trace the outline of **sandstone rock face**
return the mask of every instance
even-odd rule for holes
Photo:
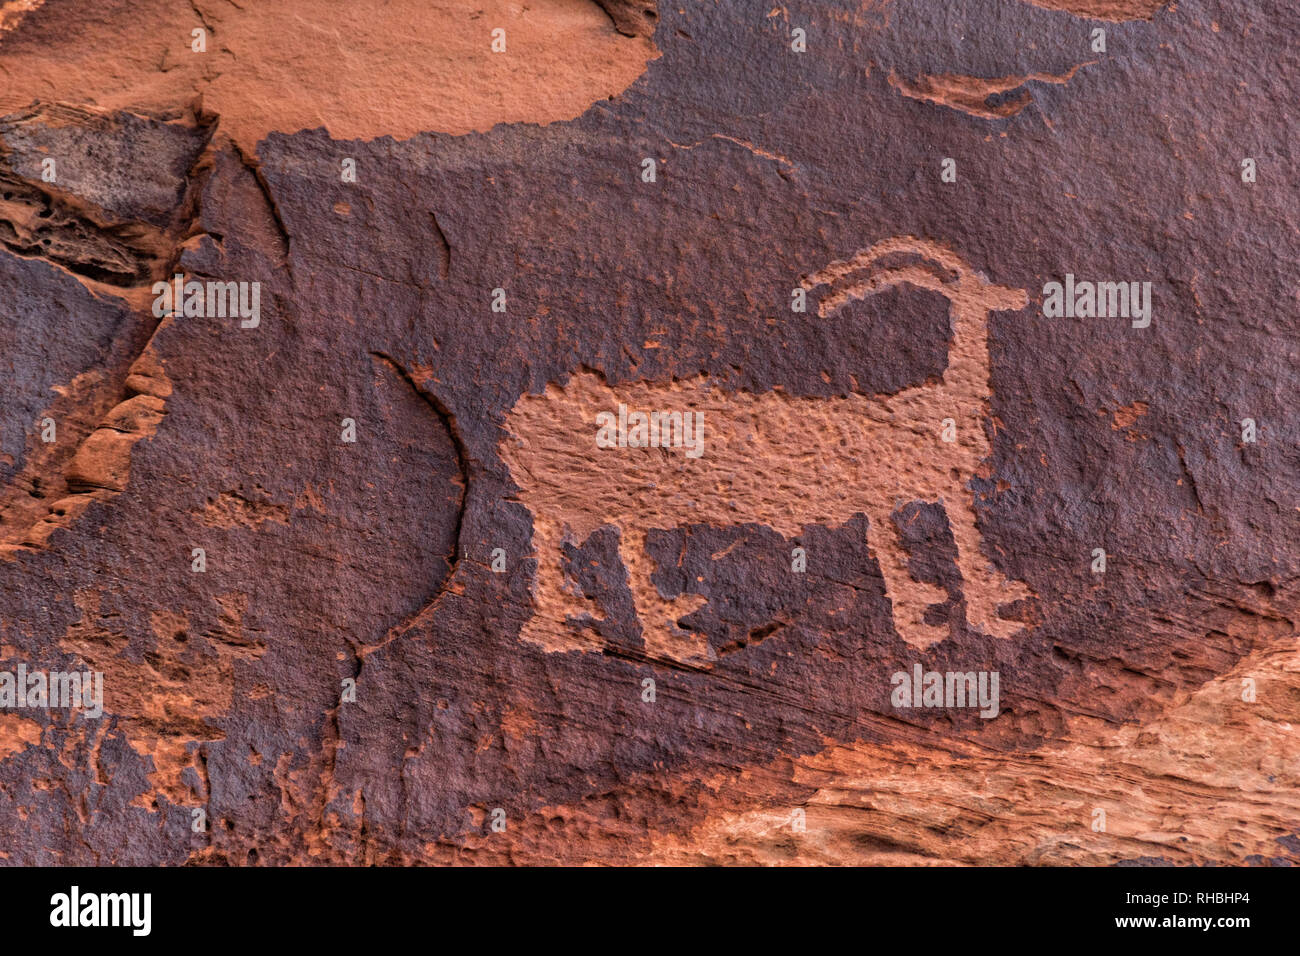
[[[1285,0],[867,0],[858,4],[406,3],[344,13],[324,2],[20,2],[0,11],[0,771],[0,859],[9,864],[569,863],[1286,864],[1300,862],[1300,451],[1297,444],[1300,173],[1294,153],[1300,14]],[[4,672],[102,674],[102,710],[5,703]],[[972,696],[934,700],[924,691],[932,672]]]

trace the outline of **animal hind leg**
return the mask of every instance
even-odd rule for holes
[[[922,650],[948,637],[948,629],[927,624],[923,618],[929,606],[947,600],[947,591],[928,583],[916,581],[907,566],[907,558],[901,537],[888,509],[882,508],[869,512],[868,545],[880,568],[885,583],[886,593],[892,604],[895,630],[905,642]]]
[[[533,540],[537,567],[533,591],[534,613],[521,631],[521,638],[553,652],[575,650],[590,651],[599,649],[601,641],[590,627],[574,628],[570,618],[584,613],[596,616],[594,606],[576,596],[566,577],[563,550],[564,536],[559,527],[544,519],[535,519]]]
[[[647,653],[650,657],[695,664],[707,664],[711,656],[706,637],[683,629],[676,624],[678,620],[707,603],[707,599],[700,595],[684,594],[674,599],[664,599],[651,578],[656,565],[646,549],[647,536],[645,530],[638,528],[625,528],[621,530],[620,551],[628,576],[629,584]]]

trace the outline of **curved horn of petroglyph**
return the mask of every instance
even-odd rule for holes
[[[939,292],[951,298],[958,293],[973,293],[986,312],[1023,309],[1029,303],[1025,290],[996,285],[977,272],[955,253],[936,242],[910,237],[895,237],[881,241],[845,260],[838,260],[815,272],[800,283],[807,292],[823,286],[831,287],[819,302],[818,315],[825,317],[849,302],[903,283]],[[892,256],[896,261],[891,265],[884,262]]]

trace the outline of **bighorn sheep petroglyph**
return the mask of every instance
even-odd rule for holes
[[[998,606],[1031,596],[1024,584],[1003,578],[982,551],[970,481],[991,450],[984,428],[989,414],[990,378],[987,325],[990,312],[1025,308],[1025,292],[992,284],[947,249],[930,241],[895,237],[818,271],[801,283],[806,291],[820,290],[819,318],[829,318],[849,302],[901,284],[939,292],[950,301],[951,336],[943,378],[887,395],[804,399],[778,391],[725,393],[701,377],[687,382],[608,384],[597,374],[578,373],[564,386],[521,397],[508,415],[501,453],[534,520],[535,610],[521,637],[555,651],[601,649],[600,639],[587,624],[601,615],[565,572],[562,544],[583,541],[599,528],[614,526],[649,657],[705,666],[714,658],[705,638],[680,625],[681,619],[707,602],[700,594],[664,599],[651,579],[656,564],[646,550],[647,530],[698,524],[717,526],[757,523],[794,538],[808,525],[841,526],[860,513],[868,516],[870,548],[882,572],[898,635],[920,649],[946,638],[948,630],[925,623],[926,608],[947,598],[945,590],[914,580],[892,515],[908,502],[942,502],[955,540],[969,623],[987,634],[1008,638],[1025,625],[998,617]],[[660,440],[646,440],[646,432],[621,446],[595,440],[601,413],[620,414],[620,435],[627,409],[680,411],[682,418],[654,415]],[[694,457],[679,439],[681,418],[703,424]]]

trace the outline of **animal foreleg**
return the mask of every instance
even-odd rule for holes
[[[890,513],[884,509],[869,514],[868,545],[881,570],[887,594],[892,604],[895,629],[905,642],[922,650],[948,637],[948,629],[924,623],[924,615],[929,606],[947,600],[947,592],[943,589],[914,579],[907,566],[907,559],[900,535]]]
[[[1024,623],[1001,619],[997,613],[997,606],[1032,597],[1032,592],[1021,582],[1010,580],[995,569],[981,551],[981,538],[976,526],[973,493],[963,487],[944,502],[950,526],[957,549],[957,563],[963,579],[963,593],[966,603],[968,622],[985,633],[997,637],[1011,637],[1025,627]]]

